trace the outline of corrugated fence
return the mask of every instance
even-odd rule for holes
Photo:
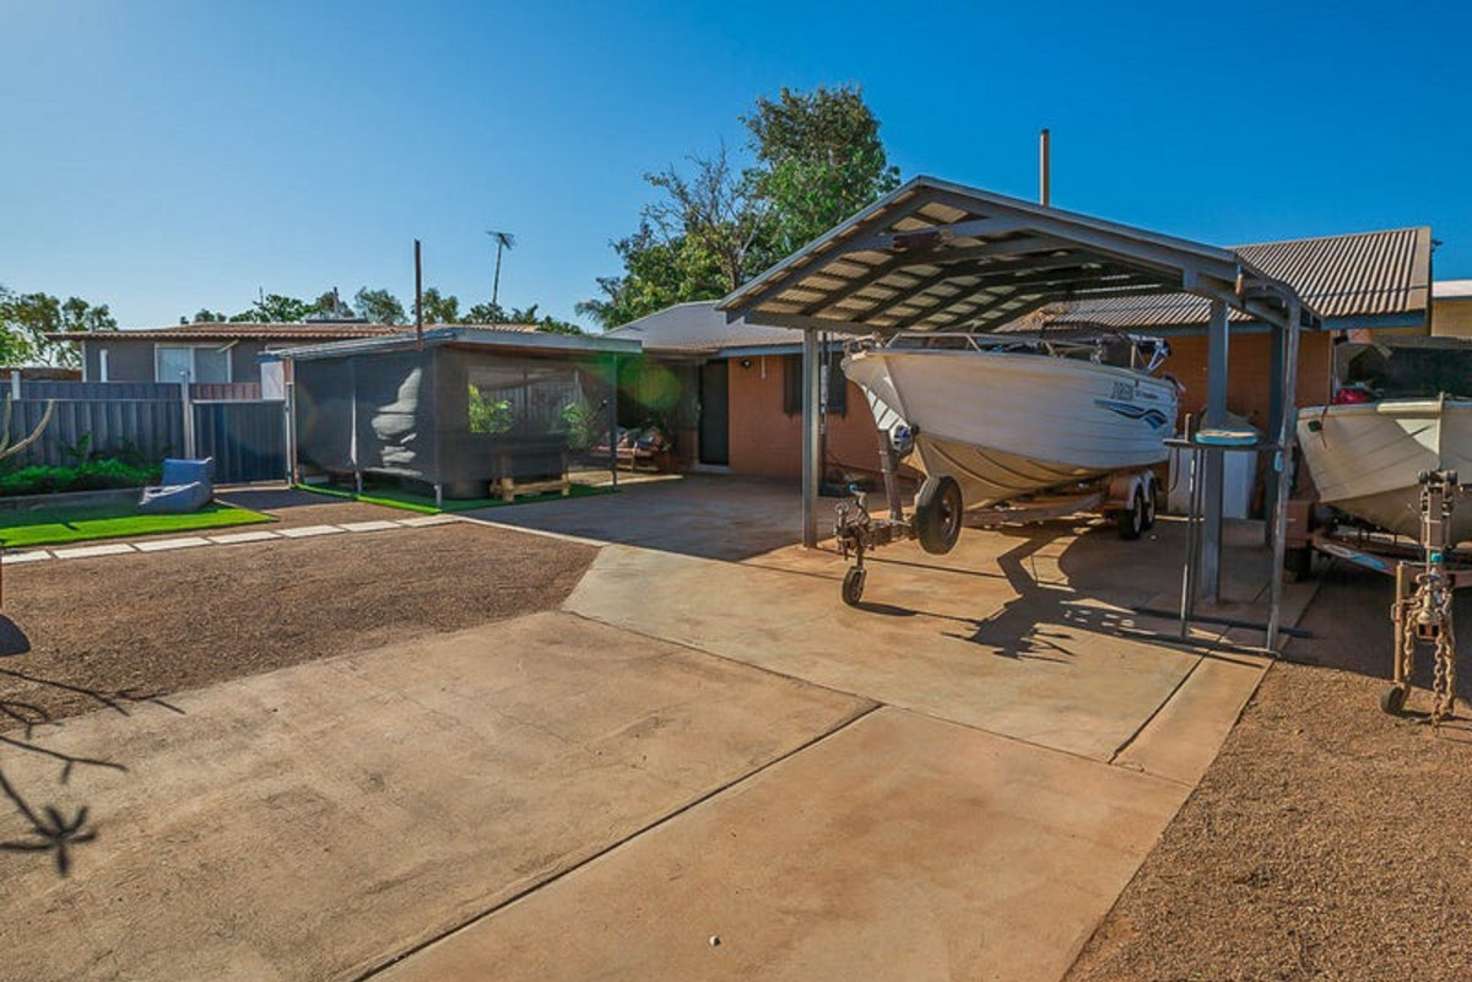
[[[20,399],[12,399],[12,385],[0,390],[12,406],[9,435],[12,444],[25,438],[43,418],[48,400],[55,400],[54,416],[39,440],[20,454],[15,464],[73,465],[83,451],[94,457],[125,453],[156,461],[189,453],[180,388],[174,383],[85,382],[20,382]],[[281,478],[285,470],[284,412],[281,401],[205,401],[193,404],[195,456],[216,456],[216,481],[226,483]]]
[[[11,444],[24,439],[43,418],[48,400],[55,400],[54,416],[39,440],[17,457],[19,464],[67,465],[74,463],[82,450],[93,455],[135,453],[152,460],[185,453],[182,405],[178,385],[157,385],[150,383],[105,383],[21,382],[21,400],[11,399],[12,411],[9,433]]]

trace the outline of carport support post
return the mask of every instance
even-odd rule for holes
[[[803,439],[802,485],[802,541],[805,548],[817,547],[817,515],[821,448],[819,402],[819,375],[820,357],[816,331],[809,329],[803,333],[802,367],[803,394],[802,405]]]
[[[1219,602],[1222,532],[1224,453],[1216,449],[1207,449],[1204,454],[1203,478],[1204,482],[1201,555],[1202,563],[1198,595],[1212,602]],[[1203,425],[1207,427],[1218,427],[1226,424],[1229,362],[1228,314],[1226,304],[1220,300],[1212,300],[1208,331],[1207,396]]]
[[[1270,606],[1266,642],[1267,648],[1275,652],[1279,650],[1288,504],[1292,485],[1292,467],[1297,418],[1296,397],[1296,380],[1300,333],[1301,305],[1295,295],[1289,302],[1282,379],[1283,408],[1277,434],[1278,447],[1273,456],[1275,467],[1275,489],[1273,519],[1273,538]]]
[[[1281,325],[1272,325],[1271,330],[1269,375],[1270,391],[1267,435],[1270,440],[1276,440],[1281,430],[1284,407],[1284,387],[1286,383],[1285,358],[1286,332]],[[1264,483],[1264,543],[1270,547],[1273,543],[1274,518],[1276,514],[1277,482],[1270,477]]]

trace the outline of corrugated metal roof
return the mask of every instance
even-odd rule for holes
[[[1371,320],[1382,315],[1423,314],[1429,307],[1431,228],[1414,227],[1233,246],[1233,251],[1266,274],[1291,284],[1303,299],[1326,318]],[[1047,325],[1088,323],[1115,328],[1142,328],[1206,324],[1210,311],[1207,301],[1189,294],[1176,294],[1160,297],[1126,297],[1061,304],[1044,312]],[[1230,317],[1239,322],[1249,319],[1235,310]],[[1008,325],[1009,330],[1029,330],[1035,326]]]
[[[924,176],[915,178],[722,299],[717,308],[755,322],[793,328],[862,331],[931,330],[992,330],[1050,304],[1088,297],[1156,296],[1180,290],[1189,276],[1233,285],[1244,272],[1266,308],[1287,309],[1287,300],[1246,261],[1228,250]]]
[[[414,326],[348,322],[326,323],[288,323],[209,322],[158,328],[128,329],[106,333],[106,340],[150,342],[177,340],[210,341],[248,340],[279,341],[327,341],[392,335],[414,330]],[[538,326],[530,324],[496,324],[492,325],[451,325],[470,329],[517,333],[535,332]],[[50,339],[61,341],[81,341],[97,338],[95,334],[84,332],[56,332],[45,335]],[[426,330],[447,326],[425,324]]]
[[[500,326],[438,325],[432,328],[427,325],[421,341],[427,346],[441,345],[483,347],[500,351],[529,352],[547,355],[585,356],[592,354],[639,354],[640,347],[637,341],[610,337],[606,334],[574,335],[521,329],[524,325],[509,325],[510,330],[499,330]],[[327,358],[412,348],[420,342],[413,328],[398,327],[391,335],[328,341],[316,344],[292,347],[258,356],[261,361]]]

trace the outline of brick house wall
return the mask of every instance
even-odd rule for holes
[[[730,468],[735,473],[767,477],[800,479],[802,468],[802,413],[784,413],[784,367],[781,355],[748,358],[752,366],[744,369],[739,358],[729,359],[729,414]],[[861,389],[851,382],[846,382],[846,415],[828,414],[827,458],[829,462],[872,470],[877,469],[878,461],[874,422]]]
[[[1270,404],[1270,384],[1271,334],[1265,333],[1231,335],[1229,350],[1228,408],[1231,412],[1244,417],[1261,430],[1266,430]],[[1175,376],[1187,389],[1180,399],[1181,412],[1200,414],[1205,406],[1207,390],[1207,338],[1203,336],[1170,337],[1172,354],[1163,371]],[[1296,397],[1298,406],[1326,404],[1330,398],[1333,351],[1331,336],[1326,331],[1301,334]]]

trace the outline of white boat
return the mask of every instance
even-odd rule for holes
[[[1297,438],[1320,501],[1382,529],[1415,538],[1420,535],[1419,474],[1424,471],[1457,470],[1464,480],[1472,477],[1472,401],[1443,398],[1418,398],[1304,408],[1298,413]],[[1472,538],[1472,508],[1459,506],[1453,513],[1453,541],[1462,542]]]
[[[982,506],[1124,469],[1144,467],[1167,459],[1163,440],[1175,431],[1178,390],[1173,380],[1152,376],[1169,348],[1154,339],[1127,339],[1132,349],[1147,341],[1156,353],[1142,370],[1098,361],[1103,348],[1096,344],[1018,341],[974,335],[900,335],[885,344],[871,341],[850,349],[843,361],[844,373],[868,393],[880,421],[885,407],[898,414],[913,431],[923,470],[929,475],[950,475],[960,484],[965,508]]]

